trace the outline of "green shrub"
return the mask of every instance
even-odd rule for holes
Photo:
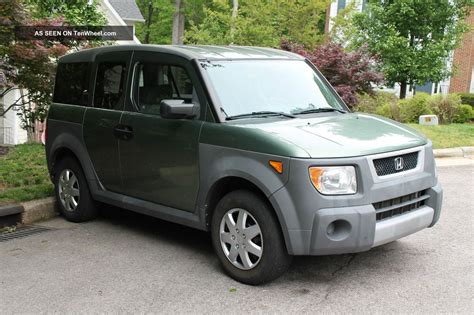
[[[461,105],[461,97],[457,94],[453,94],[443,95],[439,94],[431,97],[429,102],[429,106],[430,106],[434,114],[438,116],[439,122],[442,124],[448,124],[452,122],[455,115],[457,114],[459,106]]]
[[[400,100],[398,104],[399,109],[400,113],[399,121],[406,123],[415,123],[419,121],[419,116],[433,113],[429,105],[430,101],[430,96],[425,93],[418,93],[411,98],[407,99]]]
[[[472,119],[474,119],[474,111],[471,105],[465,104],[461,104],[458,109],[455,115],[454,114],[453,122],[456,123],[464,123],[468,122]]]
[[[467,104],[471,106],[472,107],[474,107],[474,93],[461,93],[457,94],[459,95],[463,104]]]
[[[399,116],[399,111],[397,106],[398,98],[397,96],[391,93],[387,92],[377,92],[373,95],[364,94],[358,96],[358,104],[354,108],[355,112],[356,111],[375,114],[398,120]]]

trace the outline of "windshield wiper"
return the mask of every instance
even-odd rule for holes
[[[304,110],[297,112],[295,112],[294,115],[307,114],[315,113],[328,112],[335,112],[346,113],[348,112],[340,109],[332,108],[313,108],[311,109]]]
[[[258,118],[272,116],[283,116],[289,118],[296,118],[294,115],[282,112],[266,111],[256,111],[258,112],[254,112],[243,114],[235,115],[226,117],[226,120],[230,120],[246,118]]]

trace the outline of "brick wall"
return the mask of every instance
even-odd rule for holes
[[[471,14],[467,18],[466,22],[470,25],[471,29],[470,31],[464,34],[460,47],[455,50],[453,58],[453,64],[455,71],[454,75],[451,77],[450,84],[449,93],[458,92],[469,92],[471,84],[471,80],[473,80],[472,75],[474,63],[474,9],[471,9]]]

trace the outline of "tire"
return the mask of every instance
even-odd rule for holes
[[[95,202],[91,196],[88,185],[81,167],[75,159],[67,157],[58,162],[55,168],[55,193],[60,213],[69,221],[76,222],[83,222],[91,220],[97,216],[97,208]]]
[[[224,269],[229,276],[236,280],[246,284],[257,285],[272,281],[282,275],[290,266],[292,258],[287,251],[279,223],[267,202],[257,195],[251,192],[243,190],[238,190],[229,193],[222,198],[217,205],[212,218],[211,225],[212,242],[216,253]],[[259,230],[260,234],[255,235]]]

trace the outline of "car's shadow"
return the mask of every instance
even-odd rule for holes
[[[287,282],[312,283],[330,282],[337,278],[343,279],[344,275],[356,272],[366,275],[373,273],[387,272],[387,265],[397,266],[392,272],[401,272],[407,263],[407,256],[402,253],[407,253],[411,256],[423,254],[402,242],[393,242],[361,253],[325,256],[295,256],[291,267],[286,274],[275,283]],[[209,262],[208,266],[218,272],[223,273],[212,246],[210,233],[191,228],[115,207],[105,205],[101,210],[100,220],[108,224],[116,225],[125,230],[135,233],[143,234],[152,239],[172,245],[185,252],[193,252],[197,254],[204,255]],[[299,293],[304,294],[304,289]]]

